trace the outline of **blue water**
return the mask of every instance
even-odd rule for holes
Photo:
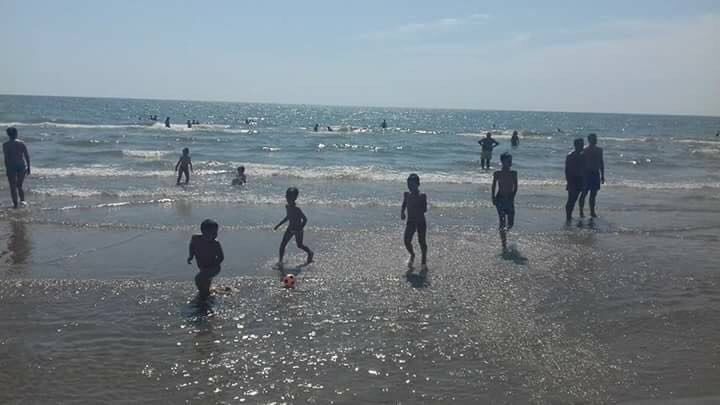
[[[437,206],[474,206],[475,197],[464,192],[488,186],[491,173],[479,170],[477,140],[488,130],[502,143],[495,151],[495,166],[501,152],[511,151],[523,190],[529,194],[563,190],[563,156],[570,150],[573,138],[595,131],[605,152],[608,186],[626,190],[705,190],[716,195],[720,189],[720,139],[714,136],[720,127],[720,118],[710,117],[412,109],[284,105],[48,97],[0,96],[0,126],[17,126],[22,139],[29,144],[35,173],[29,188],[42,205],[55,208],[70,199],[91,204],[112,201],[131,203],[154,200],[241,201],[251,203],[282,203],[282,190],[268,186],[273,182],[301,185],[306,203],[324,205],[371,204],[394,205],[408,173],[418,172],[424,184],[458,186],[431,199]],[[190,147],[195,170],[190,189],[176,188],[172,171],[183,147]],[[229,186],[236,166],[246,165],[249,185],[243,193]],[[515,129],[521,133],[521,146],[516,149],[509,148],[509,136]],[[184,125],[188,118],[202,122],[191,129]],[[327,193],[327,183],[347,186],[334,188],[335,193]],[[172,127],[168,129],[161,122],[171,116]],[[384,118],[390,127],[385,131],[378,127]],[[148,115],[158,115],[159,123],[150,122]],[[311,131],[315,122],[321,126],[320,133]],[[255,121],[246,126],[248,117]]]

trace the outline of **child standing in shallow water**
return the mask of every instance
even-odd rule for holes
[[[283,267],[283,261],[286,246],[294,236],[297,247],[306,252],[307,256],[306,264],[312,263],[314,254],[308,247],[303,244],[304,228],[307,223],[307,219],[301,209],[296,205],[296,201],[299,195],[299,190],[294,187],[289,187],[286,192],[286,198],[287,202],[286,209],[286,217],[273,228],[276,230],[286,222],[290,222],[283,236],[279,250],[279,260],[276,267],[280,269]]]
[[[175,167],[175,171],[178,172],[177,183],[175,184],[179,185],[183,174],[185,175],[185,184],[189,184],[189,174],[191,170],[192,172],[192,167],[191,158],[189,154],[189,148],[183,148],[182,155],[178,161]]]
[[[494,172],[493,176],[492,191],[492,201],[496,208],[499,216],[499,226],[500,230],[508,230],[512,228],[514,224],[515,209],[514,208],[514,199],[518,189],[517,171],[510,170],[512,163],[512,156],[508,153],[503,153],[500,158],[502,165],[501,170]]]
[[[201,225],[201,235],[192,235],[189,247],[189,256],[187,260],[188,265],[192,263],[194,257],[200,272],[195,276],[195,281],[199,297],[202,301],[210,296],[210,288],[212,280],[221,270],[220,266],[224,259],[224,255],[220,243],[216,240],[218,233],[219,226],[216,222],[210,219],[205,219]]]
[[[425,217],[427,210],[427,198],[425,194],[419,192],[420,180],[418,175],[413,173],[407,178],[407,184],[409,191],[404,193],[401,209],[401,219],[405,221],[406,217],[405,212],[407,208],[407,218],[406,227],[404,233],[404,243],[410,255],[407,264],[409,269],[412,269],[414,263],[415,255],[412,244],[413,235],[417,232],[419,244],[421,249],[421,261],[422,271],[427,271],[427,254],[426,233],[427,227]]]

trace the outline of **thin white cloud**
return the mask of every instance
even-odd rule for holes
[[[489,14],[478,13],[474,13],[466,17],[447,17],[425,22],[417,22],[409,23],[397,26],[390,29],[362,34],[357,38],[368,40],[375,40],[398,39],[411,38],[420,34],[430,34],[434,33],[445,32],[465,26],[478,24],[482,24],[490,18]]]

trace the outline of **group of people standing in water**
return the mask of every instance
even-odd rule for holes
[[[590,217],[596,218],[596,198],[601,185],[605,183],[603,149],[597,146],[597,136],[594,132],[587,136],[588,146],[584,146],[584,138],[576,138],[573,143],[575,149],[567,155],[565,164],[566,189],[568,193],[566,205],[566,221],[571,222],[575,206],[579,201],[579,216],[584,219],[584,210],[586,198],[589,194]],[[489,169],[493,149],[500,144],[492,137],[492,133],[488,132],[485,137],[477,142],[482,146],[480,163],[483,169]],[[513,148],[518,147],[520,142],[518,132],[514,131],[511,137],[511,144]],[[501,155],[501,163],[503,158]]]
[[[566,209],[566,220],[570,223],[575,206],[579,201],[579,215],[584,218],[585,198],[589,195],[590,217],[597,218],[596,203],[597,194],[605,180],[603,149],[597,146],[597,135],[592,133],[587,136],[588,146],[585,146],[583,137],[574,140],[574,148],[565,158],[565,172],[567,196]],[[421,251],[421,273],[427,271],[427,225],[425,217],[428,205],[427,195],[420,192],[420,176],[414,173],[407,178],[408,191],[403,194],[400,217],[406,224],[403,236],[404,245],[410,255],[407,264],[411,272],[416,258],[412,242],[416,233]],[[207,219],[201,226],[201,235],[193,235],[189,249],[188,263],[195,259],[200,270],[195,279],[200,296],[205,298],[209,295],[211,280],[220,272],[220,265],[224,258],[220,244],[216,240],[218,229],[217,223]],[[497,211],[502,235],[514,226],[515,212],[514,200],[518,190],[518,174],[512,168],[512,154],[504,153],[500,156],[501,168],[493,173],[491,191],[491,200]],[[14,208],[25,204],[23,185],[25,177],[30,174],[30,157],[26,145],[18,139],[17,128],[11,127],[6,130],[9,140],[3,144],[5,166]],[[280,243],[278,268],[282,268],[286,245],[294,238],[298,247],[307,253],[307,263],[312,263],[314,254],[303,242],[303,231],[308,219],[296,204],[299,194],[298,188],[292,187],[286,191],[286,216],[274,229],[288,222],[288,226]],[[493,150],[499,143],[488,133],[478,142],[482,146],[481,163],[483,169],[489,169]],[[183,153],[174,168],[178,174],[177,183],[184,177],[187,185],[192,167],[192,163],[188,148],[184,148]],[[236,177],[232,185],[244,185],[246,181],[245,168],[240,166]],[[516,130],[511,137],[511,146],[519,147],[519,137]]]

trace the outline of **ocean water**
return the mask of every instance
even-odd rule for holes
[[[629,403],[678,399],[691,403],[720,401],[720,252],[720,117],[405,109],[49,97],[0,96],[0,127],[16,126],[31,152],[33,172],[26,185],[29,209],[12,211],[6,183],[0,184],[0,306],[0,402],[33,403],[63,402],[360,403]],[[564,225],[564,158],[575,138],[596,132],[605,151],[606,183],[598,196],[600,219]],[[183,263],[188,239],[205,217],[218,219],[227,258],[218,283],[233,288],[232,294],[215,298],[210,316],[193,305],[192,269]],[[300,188],[299,203],[310,219],[306,241],[317,253],[317,264],[300,269],[298,290],[280,289],[279,274],[271,269],[280,235],[270,230],[284,215],[284,192],[290,184]],[[509,249],[501,250],[496,215],[489,199],[492,172],[480,170],[478,140],[489,130],[500,143],[492,165],[497,166],[500,153],[510,152],[520,180],[516,228],[508,237]],[[399,207],[407,174],[417,172],[429,200],[430,275],[405,274]],[[188,186],[176,186],[173,168],[184,146],[190,148],[195,171]],[[230,186],[236,166],[246,166],[247,187]],[[511,149],[508,138],[514,129],[520,132],[521,146]],[[291,248],[289,262],[300,263],[304,258]],[[190,129],[183,123],[195,119],[202,123]],[[161,123],[169,115],[171,129]]]

